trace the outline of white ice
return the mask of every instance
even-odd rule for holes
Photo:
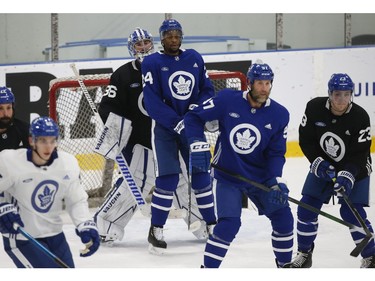
[[[77,268],[91,268],[90,277],[95,279],[101,276],[105,279],[112,280],[117,280],[105,276],[114,272],[108,269],[122,269],[126,273],[118,273],[121,279],[131,280],[130,275],[137,276],[143,280],[149,273],[150,277],[158,275],[157,280],[173,280],[191,276],[196,276],[200,279],[215,277],[220,278],[231,278],[239,274],[249,274],[249,279],[254,272],[259,277],[270,274],[270,279],[280,279],[286,274],[275,268],[275,263],[271,245],[271,228],[268,219],[263,216],[258,216],[256,211],[249,202],[249,209],[243,209],[242,218],[242,226],[236,238],[232,244],[222,264],[222,269],[219,276],[211,270],[209,275],[206,270],[185,270],[189,269],[198,269],[203,261],[205,241],[199,241],[187,230],[187,226],[182,219],[169,219],[165,227],[164,235],[169,247],[162,256],[150,255],[147,250],[148,246],[147,237],[150,224],[150,219],[137,212],[126,228],[124,239],[110,247],[101,246],[97,253],[90,257],[83,258],[79,257],[79,250],[83,247],[68,216],[64,215],[65,226],[64,230],[71,247]],[[327,274],[344,274],[344,278],[351,274],[364,274],[365,269],[359,269],[361,257],[353,257],[349,254],[355,247],[347,227],[325,217],[319,216],[319,229],[313,257],[313,267],[308,274],[303,274],[302,280],[309,279],[317,273],[326,277],[326,270],[331,269]],[[300,201],[300,190],[304,181],[309,165],[305,158],[287,158],[283,177],[287,179],[290,190],[289,196]],[[14,268],[14,264],[3,250],[2,239],[0,245],[0,275],[2,271],[1,268]],[[371,199],[372,207],[366,209],[370,221],[375,225],[375,199],[374,192],[371,192]],[[338,205],[324,205],[322,210],[339,218]],[[290,273],[296,270],[286,270],[288,280],[297,273]],[[292,210],[296,220],[296,205],[291,203]],[[372,175],[371,189],[375,189]],[[295,238],[295,252],[297,247]],[[159,269],[164,269],[160,273]],[[348,273],[347,269],[351,269]]]

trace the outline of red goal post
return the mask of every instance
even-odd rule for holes
[[[84,186],[90,197],[96,197],[100,202],[119,175],[117,168],[112,161],[105,160],[103,157],[93,152],[98,137],[102,129],[102,125],[95,117],[80,87],[76,77],[65,77],[51,80],[49,92],[49,115],[58,123],[61,134],[59,145],[59,149],[74,154],[78,160],[81,170],[81,178]],[[225,88],[229,88],[241,90],[246,90],[246,76],[240,72],[210,70],[208,73],[216,92]],[[84,75],[80,76],[84,83],[97,108],[108,84],[109,84],[111,74],[97,74],[93,75]],[[214,147],[218,133],[207,133],[207,139]]]

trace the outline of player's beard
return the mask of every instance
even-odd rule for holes
[[[265,103],[269,96],[269,91],[267,95],[262,95],[257,91],[251,90],[249,93],[253,101],[259,104],[261,104]]]
[[[10,127],[13,121],[13,118],[11,117],[4,117],[0,118],[0,129],[6,129]]]

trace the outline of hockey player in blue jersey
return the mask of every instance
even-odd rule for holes
[[[242,194],[246,195],[256,206],[260,215],[264,215],[270,220],[272,227],[272,246],[278,268],[291,261],[293,246],[293,217],[287,200],[287,196],[289,191],[285,182],[281,177],[285,160],[287,129],[289,121],[289,112],[277,102],[269,98],[274,77],[273,71],[267,64],[255,63],[249,69],[247,75],[248,91],[240,91],[225,89],[221,91],[213,98],[186,114],[184,119],[186,134],[189,139],[202,139],[205,121],[218,120],[220,133],[215,148],[213,163],[221,168],[270,187],[271,191],[267,192],[240,180],[217,169],[214,169],[214,177],[216,181],[216,203],[218,222],[208,240],[205,248],[203,268],[219,268],[231,244],[240,228],[241,224]],[[192,157],[192,166],[202,166],[204,156],[202,152],[200,157]],[[208,161],[210,156],[206,155],[206,164]]]
[[[299,129],[299,144],[304,154],[311,164],[302,191],[302,197],[301,201],[318,209],[329,202],[330,197],[336,194],[340,205],[340,214],[343,220],[361,228],[360,224],[344,200],[342,193],[346,194],[359,213],[369,230],[373,233],[373,229],[369,221],[364,207],[369,207],[370,174],[372,171],[370,149],[371,144],[370,121],[368,113],[361,107],[353,102],[354,83],[346,73],[336,73],[331,76],[328,83],[328,97],[317,97],[308,102]],[[312,256],[314,248],[314,242],[318,233],[318,214],[298,206],[297,213],[298,217],[297,230],[298,253],[294,260],[286,267],[297,268],[308,268],[312,266]],[[375,268],[375,250],[374,239],[371,239],[361,253],[362,259],[361,268]],[[357,245],[366,235],[358,231],[349,230],[353,240]]]
[[[74,267],[73,258],[63,230],[63,222],[61,216],[64,205],[76,227],[76,232],[86,246],[80,255],[84,257],[89,256],[96,252],[100,244],[100,240],[96,225],[91,218],[87,201],[87,195],[80,182],[78,162],[73,155],[57,150],[59,131],[57,124],[50,117],[38,117],[30,124],[30,139],[31,149],[6,149],[0,152],[0,191],[7,191],[16,200],[9,203],[0,203],[0,231],[4,237],[4,247],[6,252],[18,268],[48,268],[61,267],[55,261],[38,248],[31,242],[19,233],[15,223],[23,227],[32,236],[47,249],[70,267]]]
[[[181,171],[179,155],[180,152],[185,163],[188,167],[189,155],[189,142],[185,136],[183,118],[188,111],[214,95],[214,90],[206,71],[203,59],[199,53],[192,49],[185,50],[180,48],[183,37],[183,32],[180,23],[174,19],[164,20],[159,29],[161,42],[164,49],[145,58],[142,64],[142,72],[144,84],[144,100],[147,112],[153,120],[152,133],[152,144],[155,162],[156,175],[155,188],[152,198],[151,209],[152,214],[148,240],[150,244],[150,252],[162,253],[167,246],[163,236],[163,227],[166,222],[168,214],[172,204],[173,193],[176,189]],[[210,177],[208,170],[192,170],[192,188],[195,193],[199,210],[204,220],[209,226],[216,223]],[[202,136],[200,142],[207,142]],[[204,149],[209,150],[207,144]]]

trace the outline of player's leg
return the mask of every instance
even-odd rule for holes
[[[367,226],[371,233],[374,233],[372,226],[370,222],[367,218],[367,214],[363,206],[369,206],[369,177],[356,182],[355,183],[351,192],[349,198]],[[371,239],[367,245],[360,254],[363,258],[361,262],[361,268],[375,268],[375,246],[374,239]],[[340,210],[340,214],[343,220],[348,222],[361,228],[360,224],[349,207],[344,201],[340,199],[339,202],[341,205]],[[365,239],[365,233],[355,230],[350,230],[350,233],[355,244],[357,244],[361,242],[364,237]]]
[[[297,212],[297,236],[298,250],[297,255],[287,267],[296,268],[308,268],[312,266],[312,256],[314,248],[314,242],[317,236],[319,223],[318,222],[318,214],[308,210],[298,205]],[[333,193],[333,184],[319,178],[309,172],[305,181],[302,192],[303,196],[300,201],[320,210],[323,204],[328,202],[330,197]]]
[[[149,246],[149,250],[151,253],[162,254],[167,247],[167,245],[164,239],[163,229],[172,206],[173,199],[173,195],[177,187],[179,179],[179,175],[181,172],[178,153],[178,148],[175,135],[164,128],[156,124],[153,130],[153,151],[155,162],[155,169],[156,173],[155,188],[153,192],[151,203],[151,224],[148,237]]]
[[[219,268],[228,250],[231,243],[234,239],[240,228],[241,224],[241,219],[240,219],[242,208],[242,192],[240,188],[226,184],[221,182],[217,182],[216,189],[216,197],[218,221],[207,241],[205,248],[203,267],[208,268]]]
[[[4,237],[4,248],[6,252],[13,261],[15,265],[19,268],[59,268],[60,266],[44,252],[38,248],[28,240],[17,240],[13,238]],[[37,239],[41,244],[53,253],[58,257],[66,264],[71,268],[74,268],[74,264],[71,252],[68,245],[64,235],[62,233],[55,236],[41,239]]]

